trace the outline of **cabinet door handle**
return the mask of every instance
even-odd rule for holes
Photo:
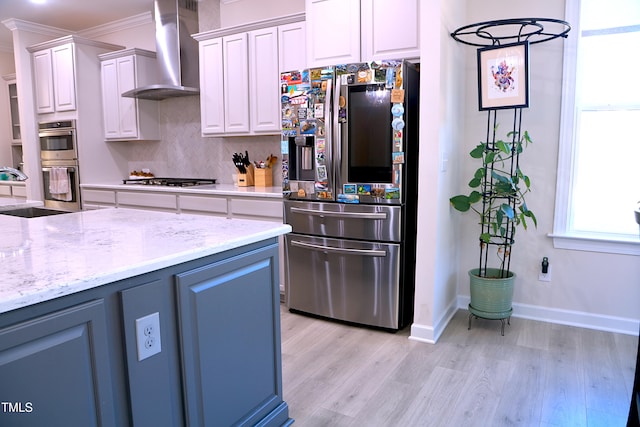
[[[319,245],[304,242],[300,241],[292,240],[290,245],[308,249],[320,251],[325,252],[329,252],[347,255],[369,256],[374,257],[386,257],[388,252],[384,250],[366,249],[360,249],[338,248],[329,246]]]

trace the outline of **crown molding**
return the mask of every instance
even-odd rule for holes
[[[98,38],[106,35],[133,28],[153,23],[153,17],[151,12],[146,12],[126,18],[97,26],[76,32],[77,34],[87,38]]]
[[[9,18],[0,22],[12,32],[17,30],[22,31],[26,31],[42,35],[53,38],[64,36],[70,34],[69,30],[59,28],[13,18]],[[9,53],[14,53],[13,44],[0,44],[0,52]]]
[[[245,32],[271,27],[289,24],[291,23],[305,21],[305,12],[300,12],[294,14],[252,22],[235,26],[222,28],[190,35],[195,39],[199,41]]]
[[[75,33],[72,31],[59,28],[22,20],[14,18],[10,18],[1,22],[12,32],[16,30],[27,31],[53,37],[59,37]]]

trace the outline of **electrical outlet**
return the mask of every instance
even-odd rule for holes
[[[136,336],[138,357],[138,361],[141,361],[160,352],[161,348],[159,313],[155,312],[146,316],[136,319]]]
[[[552,267],[550,263],[548,266],[547,273],[542,273],[540,270],[538,279],[539,281],[550,282],[551,280]]]

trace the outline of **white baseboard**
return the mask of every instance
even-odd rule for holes
[[[513,303],[513,317],[521,318],[578,327],[637,336],[640,325],[640,321],[633,319],[602,315],[576,311],[551,308],[517,303]],[[469,304],[470,298],[467,296],[458,296],[458,309],[467,309]]]
[[[411,340],[433,344],[435,344],[458,309],[454,300],[447,308],[444,314],[436,323],[435,327],[413,323],[411,326],[411,334],[409,338]]]

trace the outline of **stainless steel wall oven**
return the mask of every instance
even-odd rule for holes
[[[39,139],[44,201],[46,207],[67,211],[77,211],[81,209],[79,184],[80,180],[76,134],[75,119],[66,121],[39,123]]]
[[[77,150],[76,135],[75,120],[69,120],[67,121],[47,122],[39,123],[39,135],[40,155],[42,160],[70,160],[77,159]]]

